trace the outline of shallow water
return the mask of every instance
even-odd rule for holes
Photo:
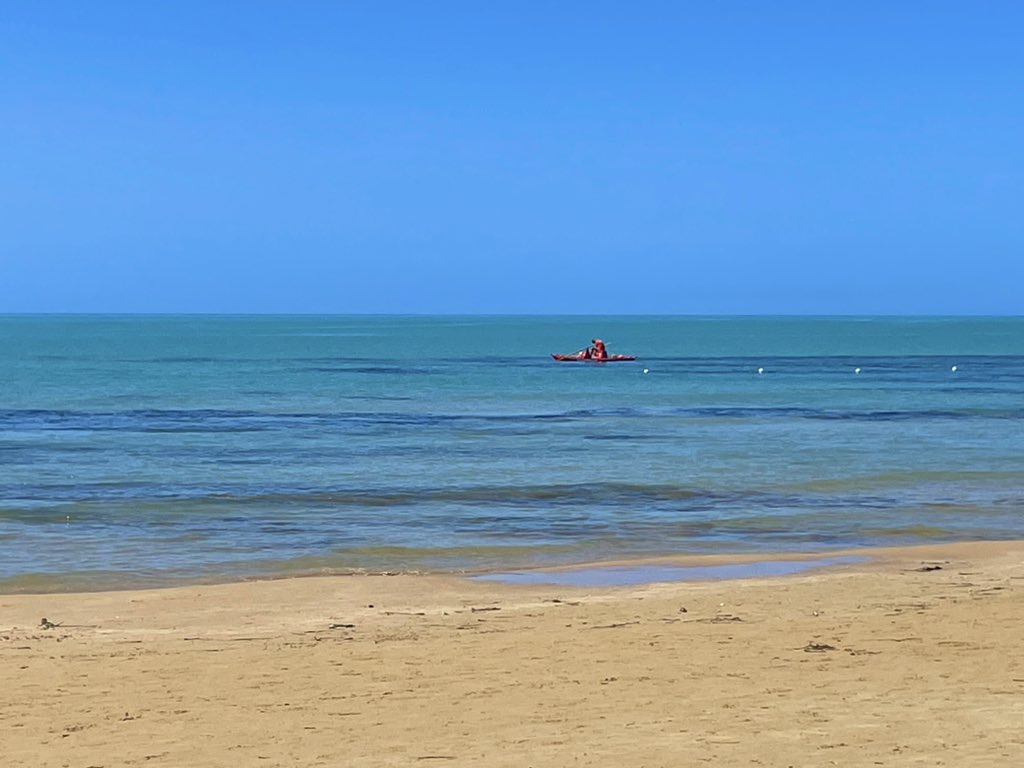
[[[648,555],[734,551],[814,551],[861,546],[1024,536],[1024,320],[915,318],[134,317],[0,316],[0,590],[161,583],[338,570],[503,570]],[[612,351],[639,355],[640,361],[603,366],[554,363],[548,353],[574,351],[598,334]]]
[[[625,586],[658,582],[724,580],[774,577],[798,574],[805,571],[861,562],[866,559],[859,557],[834,557],[797,561],[773,560],[706,566],[682,566],[659,564],[647,564],[582,568],[558,571],[517,571],[492,573],[475,576],[475,579],[522,585],[546,584],[577,587],[597,587]]]

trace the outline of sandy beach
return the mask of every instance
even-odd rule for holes
[[[516,586],[441,576],[383,575],[302,578],[157,590],[75,594],[0,596],[0,748],[5,766],[411,766],[673,766],[709,764],[719,766],[1011,766],[1024,764],[1024,541],[873,550],[863,562],[788,577],[599,588]],[[708,564],[737,560],[701,558],[674,562]]]

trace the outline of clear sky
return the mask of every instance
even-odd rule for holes
[[[5,3],[0,14],[0,311],[646,313],[1024,313],[1024,2],[963,2],[745,2],[269,2],[102,2]]]

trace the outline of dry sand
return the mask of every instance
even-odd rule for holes
[[[649,766],[1020,766],[1024,760],[1024,541],[873,551],[871,561],[804,575],[756,580],[660,584],[623,588],[518,587],[433,576],[324,577],[131,592],[0,597],[0,764],[7,766]],[[40,627],[42,617],[60,626]]]

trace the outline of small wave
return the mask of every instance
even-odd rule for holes
[[[886,488],[898,492],[910,487],[933,485],[963,485],[973,487],[981,485],[993,486],[1014,485],[1024,485],[1024,472],[1016,471],[973,470],[919,470],[915,471],[891,472],[868,475],[853,475],[845,477],[818,479],[797,484],[789,484],[779,488],[786,491],[814,493],[842,493],[854,491],[869,491],[873,489]]]
[[[871,491],[868,484],[845,486],[837,481],[828,489],[722,489],[625,483],[574,483],[511,486],[497,485],[430,487],[353,487],[327,488],[228,486],[223,487],[167,485],[137,482],[0,486],[0,499],[8,499],[0,510],[0,518],[39,522],[61,522],[65,513],[80,517],[107,511],[114,515],[121,504],[127,514],[167,514],[176,511],[189,516],[217,515],[230,521],[229,509],[254,509],[257,517],[269,510],[327,512],[331,510],[384,508],[432,510],[452,524],[511,521],[507,509],[522,510],[533,527],[546,529],[566,519],[567,509],[585,510],[589,516],[600,511],[632,511],[641,522],[646,514],[654,514],[662,523],[665,513],[718,514],[731,509],[747,509],[774,514],[788,510],[880,510],[901,508],[908,503],[898,492],[884,494],[882,487]],[[555,508],[563,510],[559,519],[536,520],[531,516]],[[506,510],[489,518],[485,516],[498,509]],[[1004,506],[1012,506],[1014,499],[1004,499]],[[152,505],[148,513],[139,506]]]
[[[0,429],[11,431],[68,431],[164,433],[232,433],[280,431],[297,429],[436,428],[476,424],[497,426],[536,422],[547,423],[599,420],[603,422],[655,420],[662,424],[666,417],[752,421],[769,419],[880,422],[962,420],[1024,420],[1024,408],[904,409],[879,410],[831,409],[786,406],[764,407],[742,406],[661,407],[615,407],[543,412],[495,413],[446,413],[390,410],[315,412],[272,412],[213,409],[178,410],[170,409],[136,409],[120,411],[81,411],[36,409],[0,410]],[[404,398],[358,396],[365,400],[399,400]]]
[[[674,412],[680,415],[729,419],[753,419],[776,418],[840,421],[870,421],[951,420],[976,418],[993,419],[1024,419],[1024,409],[1012,409],[1000,408],[948,410],[938,409],[870,410],[819,409],[802,407],[742,407],[705,407],[677,408]]]

